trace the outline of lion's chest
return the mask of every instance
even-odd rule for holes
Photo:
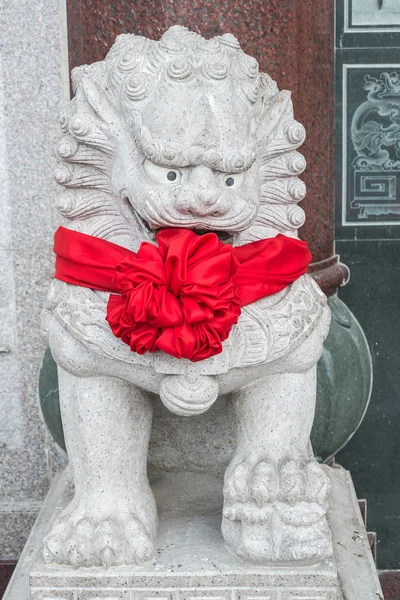
[[[129,347],[113,335],[105,319],[106,311],[107,294],[54,281],[46,309],[47,315],[51,315],[81,343],[95,353],[108,358],[122,361],[129,364],[141,364],[163,374],[177,374],[190,376],[223,374],[233,368],[250,367],[273,361],[285,356],[302,342],[316,327],[326,303],[326,299],[315,282],[308,276],[303,276],[280,293],[265,298],[244,308],[237,324],[233,327],[228,339],[223,344],[223,352],[215,356],[195,363],[185,359],[177,359],[162,352],[149,353],[142,355],[132,352]]]

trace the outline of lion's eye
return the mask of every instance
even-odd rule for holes
[[[181,171],[177,169],[173,169],[155,164],[148,160],[145,160],[144,165],[144,169],[147,175],[153,180],[159,183],[172,184],[176,184],[180,182],[181,178]]]
[[[238,173],[234,174],[224,175],[224,185],[230,188],[235,188],[239,186],[242,182],[244,177],[244,173]]]

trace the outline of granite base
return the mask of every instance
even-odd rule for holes
[[[231,554],[225,547],[220,530],[222,499],[222,482],[218,478],[202,474],[184,473],[163,475],[153,482],[153,488],[160,511],[159,537],[154,561],[142,567],[121,567],[108,569],[90,568],[75,569],[57,565],[45,565],[41,555],[42,541],[58,508],[67,502],[70,493],[66,473],[61,473],[55,480],[31,534],[3,600],[163,600],[301,600],[384,600],[349,473],[342,469],[325,467],[332,481],[331,509],[328,514],[333,537],[335,560],[308,567],[262,568],[246,564]]]

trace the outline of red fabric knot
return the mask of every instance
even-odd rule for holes
[[[160,231],[157,236],[158,247],[148,243],[142,243],[135,258],[129,258],[118,264],[118,287],[121,295],[111,295],[107,307],[107,320],[114,334],[130,346],[131,350],[140,354],[161,350],[177,358],[187,358],[193,361],[199,361],[222,351],[222,343],[228,336],[241,311],[239,300],[235,290],[234,279],[238,266],[231,247],[220,242],[215,234],[197,235],[189,230],[168,229]]]
[[[157,234],[157,246],[143,241],[137,253],[110,242],[60,227],[55,234],[56,272],[55,277],[68,283],[111,292],[107,306],[107,320],[113,333],[138,354],[160,350],[178,358],[186,358],[196,362],[222,352],[222,343],[229,335],[241,312],[241,307],[280,290],[306,272],[311,256],[305,242],[282,235],[237,247],[222,243],[214,233],[199,235],[190,230],[173,228],[160,230]]]

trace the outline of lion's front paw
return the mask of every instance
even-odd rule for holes
[[[134,513],[117,513],[107,518],[96,517],[96,512],[93,508],[85,511],[80,507],[73,509],[67,507],[55,522],[49,535],[45,538],[43,555],[47,563],[53,562],[70,565],[76,568],[83,566],[99,566],[108,567],[112,565],[133,564],[141,564],[148,561],[153,557],[154,551],[153,543],[150,535]]]
[[[225,500],[222,527],[224,537],[229,547],[241,558],[261,564],[273,563],[284,563],[294,561],[315,562],[332,555],[331,538],[325,515],[327,506],[326,502],[330,488],[330,481],[316,461],[306,461],[288,460],[275,464],[266,460],[256,460],[250,457],[229,467],[225,476],[224,493]]]

